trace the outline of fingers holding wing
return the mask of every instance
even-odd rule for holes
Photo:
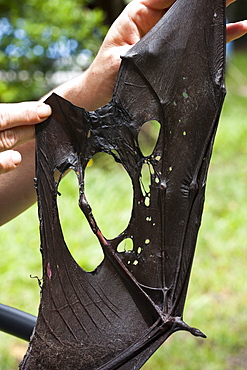
[[[47,105],[40,102],[25,102],[21,103],[16,103],[0,104],[0,130],[3,130],[18,126],[27,125],[31,125],[42,122],[45,119],[51,114],[51,108]]]
[[[34,125],[30,126],[21,126],[15,127],[1,131],[0,132],[0,152],[11,149],[12,148],[34,138],[35,134],[35,132]]]
[[[226,29],[226,41],[229,42],[239,38],[247,34],[247,20],[246,20],[238,22],[227,24]]]
[[[51,114],[51,110],[50,106],[41,102],[25,102],[21,103],[0,104],[0,152],[11,149],[15,146],[23,143],[34,138],[35,134],[34,125],[43,121]],[[4,160],[6,159],[3,155]]]

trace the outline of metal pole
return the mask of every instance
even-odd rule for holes
[[[29,341],[35,325],[36,323],[36,317],[32,315],[17,309],[1,304],[0,305],[0,330],[7,333],[28,341]]]

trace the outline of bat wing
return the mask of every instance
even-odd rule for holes
[[[37,127],[37,184],[43,265],[43,288],[37,324],[26,355],[20,369],[65,369],[139,369],[157,348],[175,331],[186,330],[195,335],[204,336],[199,330],[188,326],[183,320],[183,309],[203,206],[206,177],[216,129],[225,93],[224,85],[225,23],[225,2],[221,0],[177,0],[157,25],[124,56],[111,103],[93,112],[86,112],[54,94],[46,101],[52,106],[53,114],[46,122]],[[126,229],[114,239],[107,240],[98,227],[84,190],[84,172],[88,162],[94,154],[101,151],[109,153],[125,168],[131,178],[134,192],[132,216]],[[80,191],[79,203],[104,252],[104,260],[98,268],[91,273],[86,272],[74,261],[65,243],[60,225],[56,199],[59,182],[54,179],[55,169],[62,174],[70,168],[77,173]],[[157,143],[151,155],[144,156],[137,141],[142,124],[150,120],[157,120],[160,124],[160,131]],[[150,169],[150,187],[144,191],[142,185],[142,169],[146,163]],[[118,252],[118,244],[129,238],[133,244],[132,251]]]

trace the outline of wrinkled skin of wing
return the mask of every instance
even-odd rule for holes
[[[41,247],[43,262],[43,288],[37,323],[29,348],[20,369],[139,369],[157,348],[173,333],[179,330],[186,330],[195,335],[204,336],[200,331],[185,324],[182,316],[204,199],[206,177],[214,138],[225,93],[224,84],[225,49],[225,2],[221,0],[178,0],[157,25],[124,56],[112,100],[109,104],[93,112],[88,112],[53,94],[46,102],[52,106],[53,115],[37,128],[37,187],[41,233]],[[107,240],[100,231],[84,192],[84,172],[88,162],[94,154],[101,151],[111,154],[127,171],[132,181],[134,194],[132,215],[126,230],[111,240]],[[78,266],[70,254],[63,238],[57,210],[57,194],[58,184],[54,179],[54,170],[59,170],[61,175],[70,168],[77,173],[80,192],[80,205],[104,252],[104,261],[93,273],[86,272]],[[143,124],[153,118],[160,122],[160,131],[156,146],[150,156],[143,155],[138,144],[138,134]],[[147,163],[150,169],[150,189],[144,191],[141,182],[142,167]],[[133,251],[117,252],[119,242],[129,238],[133,241]]]

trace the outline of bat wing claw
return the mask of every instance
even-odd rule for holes
[[[175,320],[175,325],[177,326],[177,330],[182,330],[190,332],[193,335],[198,337],[207,338],[205,334],[198,329],[194,327],[191,327],[184,322],[181,318],[182,317],[176,317]]]

